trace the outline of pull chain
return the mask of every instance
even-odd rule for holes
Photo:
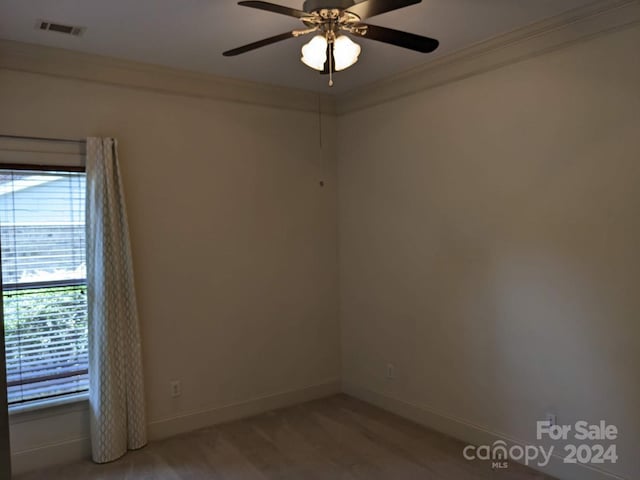
[[[334,45],[333,40],[330,45],[329,52],[330,50],[329,61],[329,87],[333,87],[334,84],[333,79],[333,59]]]
[[[323,142],[323,134],[322,111],[322,97],[318,92],[318,143],[319,171],[320,175],[319,186],[323,188],[325,184],[324,177],[324,165]]]

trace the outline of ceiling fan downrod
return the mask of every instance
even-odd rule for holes
[[[306,12],[311,12],[318,11],[324,9],[332,9],[345,10],[357,3],[353,0],[305,0],[303,4],[303,10]]]

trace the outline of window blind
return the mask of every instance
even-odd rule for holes
[[[0,169],[0,230],[8,400],[13,404],[88,390],[87,321],[85,253],[85,174],[77,172]]]

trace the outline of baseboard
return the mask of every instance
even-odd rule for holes
[[[62,442],[42,445],[12,454],[11,461],[12,473],[15,475],[56,465],[70,463],[89,458],[91,453],[90,440],[87,436],[63,441]]]
[[[246,401],[208,408],[203,410],[185,413],[177,416],[157,420],[150,422],[148,431],[150,440],[157,440],[192,431],[204,427],[247,417],[268,411],[332,395],[341,392],[341,384],[339,379],[333,378],[320,383],[300,388],[254,398]]]
[[[380,393],[361,386],[343,382],[342,388],[343,392],[432,429],[469,443],[477,445],[489,445],[498,440],[504,441],[511,445],[523,445],[526,443],[492,431],[459,418],[455,418],[435,411],[427,406],[409,402]],[[630,480],[610,472],[586,465],[574,464],[565,464],[562,458],[554,455],[548,466],[540,470],[546,474],[561,480]]]
[[[205,410],[186,413],[178,416],[156,420],[151,422],[148,427],[149,439],[152,441],[199,429],[211,425],[247,417],[268,411],[339,393],[341,389],[340,379],[334,378],[320,383],[286,391],[254,398],[246,401],[220,406],[214,406]],[[12,454],[12,470],[15,475],[52,466],[75,462],[90,458],[90,441],[88,437],[79,437],[55,443],[49,443],[35,446]]]

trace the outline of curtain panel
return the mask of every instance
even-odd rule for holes
[[[110,462],[124,455],[126,451],[143,447],[147,443],[144,397],[141,344],[125,201],[117,153],[117,140],[110,138],[88,138],[86,167],[87,289],[89,344],[90,409],[92,457],[96,463]]]

